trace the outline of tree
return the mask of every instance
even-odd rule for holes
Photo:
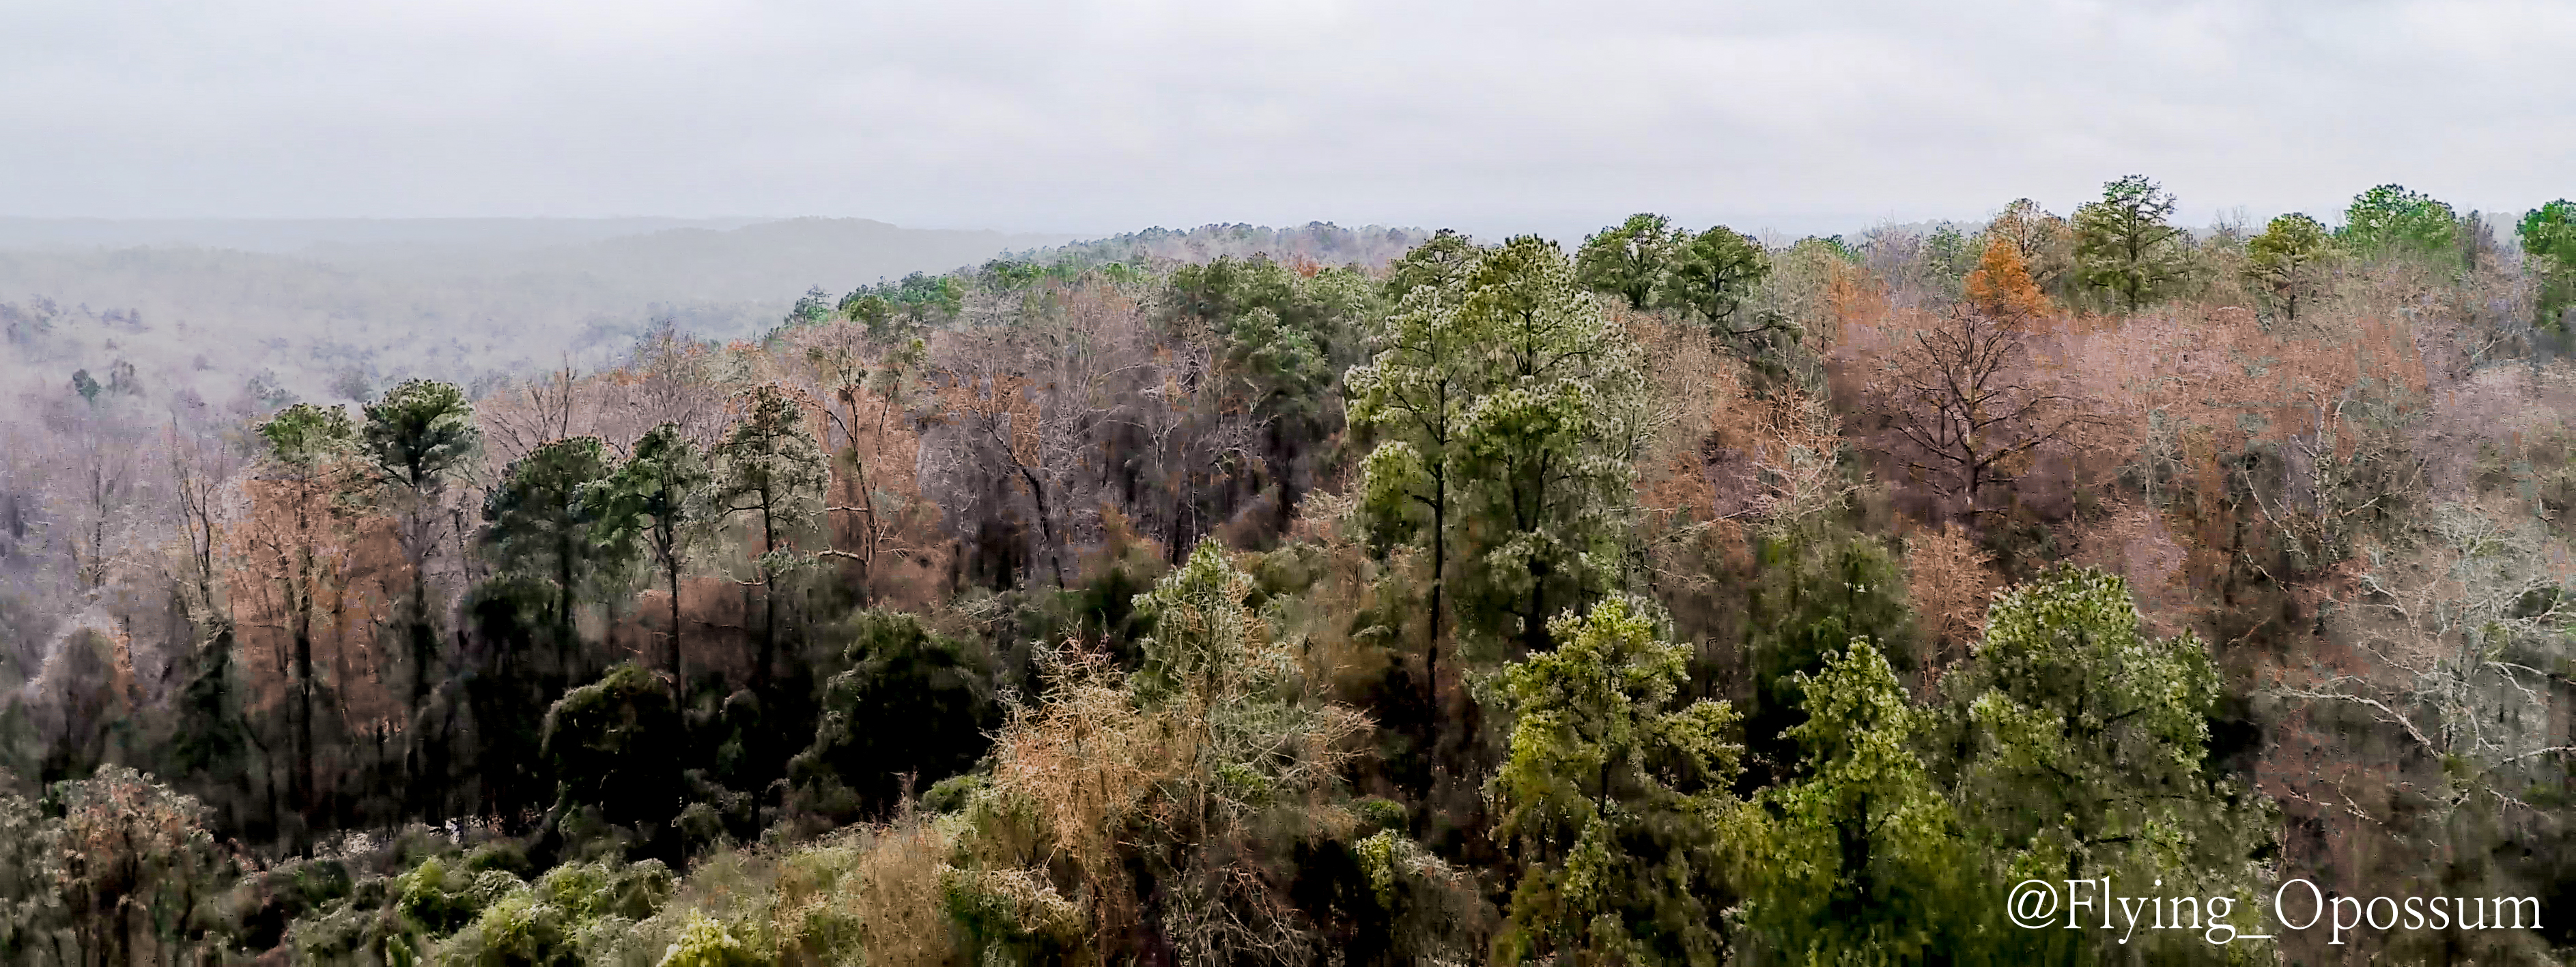
[[[479,432],[472,423],[472,409],[459,386],[449,383],[414,378],[388,391],[377,403],[364,406],[366,421],[360,440],[361,453],[388,484],[416,491],[433,487],[456,472],[479,444]]]
[[[1243,260],[1226,257],[1202,266],[1185,265],[1173,270],[1169,282],[1186,317],[1202,321],[1217,343],[1213,348],[1223,378],[1203,402],[1192,392],[1158,393],[1166,411],[1144,414],[1144,423],[1178,420],[1177,432],[1165,436],[1186,451],[1195,439],[1222,438],[1230,428],[1224,412],[1239,398],[1249,402],[1250,415],[1266,424],[1262,456],[1267,474],[1279,483],[1278,502],[1283,511],[1297,499],[1298,478],[1317,473],[1312,453],[1341,426],[1330,410],[1334,380],[1348,365],[1365,359],[1361,325],[1381,308],[1382,287],[1356,269],[1282,264],[1266,258]],[[1184,542],[1175,540],[1169,546],[1176,562]],[[1188,353],[1169,353],[1172,363],[1183,363]],[[1180,407],[1185,403],[1201,403],[1196,412]]]
[[[2063,293],[2061,286],[2074,262],[2074,233],[2067,220],[2047,212],[2031,199],[2023,198],[2011,202],[1988,223],[1984,233],[1988,239],[2003,239],[2013,245],[2036,285],[2046,292]]]
[[[1400,301],[1417,289],[1427,286],[1443,289],[1454,289],[1464,284],[1466,277],[1482,259],[1485,250],[1465,235],[1450,229],[1442,229],[1388,265],[1385,280],[1385,293],[1390,302]]]
[[[1878,405],[1915,451],[1904,459],[1939,493],[1965,502],[1964,520],[1973,526],[1984,509],[1977,500],[1985,487],[2009,478],[2011,461],[2052,440],[2084,416],[2062,412],[2066,398],[2044,389],[2026,367],[2024,333],[2013,321],[1958,307],[1918,331],[1882,364],[1885,382]]]
[[[679,709],[670,685],[638,665],[621,663],[595,682],[569,690],[545,711],[540,744],[562,786],[563,806],[596,806],[610,822],[635,825],[648,831],[663,824],[681,809],[681,764],[667,751],[683,742]]]
[[[2562,333],[2569,328],[2565,318],[2567,307],[2576,304],[2576,202],[2560,199],[2528,212],[2517,225],[2517,234],[2528,263],[2541,282],[2541,290],[2536,301],[2536,325]]]
[[[60,810],[54,875],[87,949],[102,964],[131,963],[129,945],[137,935],[159,942],[165,961],[172,942],[204,943],[206,907],[221,896],[223,875],[238,872],[224,857],[205,827],[206,811],[196,798],[179,794],[131,768],[110,765],[85,780],[58,782],[49,790],[49,805]]]
[[[2568,661],[2576,625],[2576,598],[2562,585],[2563,565],[2552,563],[2546,533],[2535,521],[2496,518],[2473,506],[2442,503],[2413,522],[2398,544],[2370,555],[2368,566],[2351,568],[2349,586],[2331,598],[2324,624],[2367,657],[2354,668],[2319,668],[2309,680],[2285,684],[2280,693],[2306,702],[2346,704],[2399,731],[2408,745],[2441,765],[2443,782],[2425,792],[2440,816],[2474,799],[2522,805],[2526,787],[2554,790],[2576,746],[2549,725],[2556,669]]]
[[[835,302],[827,292],[819,286],[813,286],[791,306],[790,311],[782,321],[782,327],[791,328],[819,325],[835,316]]]
[[[1992,318],[2021,321],[2032,320],[2047,315],[2053,307],[2034,281],[2018,246],[2010,240],[1998,237],[1990,240],[1983,252],[1976,268],[1966,275],[1963,286],[1966,301],[1978,312]]]
[[[841,299],[835,307],[841,316],[866,326],[872,338],[885,345],[899,345],[918,336],[931,324],[955,317],[962,309],[965,289],[957,278],[945,275],[935,277],[915,271],[898,281],[860,287]]]
[[[1036,891],[1066,919],[1083,919],[1103,946],[1133,937],[1139,915],[1132,886],[1139,872],[1151,877],[1158,895],[1160,939],[1188,963],[1312,963],[1321,943],[1262,861],[1329,836],[1308,804],[1328,801],[1369,722],[1353,709],[1308,698],[1295,642],[1280,639],[1249,603],[1254,579],[1231,564],[1222,545],[1210,539],[1134,604],[1155,633],[1138,643],[1139,668],[1120,676],[1103,655],[1073,646],[1048,651],[1049,685],[1039,702],[1015,708],[994,741],[990,790],[968,814],[1002,835],[984,838],[979,890],[1007,889],[1023,898]]]
[[[1945,683],[1956,728],[1963,730],[1956,802],[1972,839],[1994,850],[2011,882],[2026,878],[2161,880],[2181,895],[2215,895],[2239,884],[2274,824],[2268,801],[2227,777],[2208,757],[2221,686],[2207,646],[2191,633],[2159,640],[2141,633],[2139,616],[2123,579],[2097,570],[2059,567],[1998,597],[1971,663]]]
[[[1350,424],[1373,429],[1381,439],[1362,464],[1363,512],[1384,527],[1411,529],[1419,513],[1427,516],[1431,571],[1428,607],[1427,675],[1435,692],[1454,507],[1460,489],[1457,469],[1465,454],[1460,446],[1466,412],[1483,380],[1476,366],[1474,334],[1463,329],[1459,316],[1466,274],[1459,272],[1440,282],[1426,282],[1405,293],[1397,310],[1372,329],[1371,338],[1378,351],[1370,363],[1351,368],[1343,379]],[[1457,252],[1423,252],[1441,239],[1416,249],[1432,265],[1445,265]]]
[[[675,423],[664,423],[647,432],[635,445],[632,456],[617,468],[609,486],[593,492],[601,499],[616,501],[618,506],[591,511],[598,518],[616,525],[640,528],[644,548],[664,576],[669,607],[664,668],[676,683],[686,683],[679,652],[682,632],[680,578],[705,525],[705,492],[713,480],[703,454]],[[628,539],[612,538],[612,545],[625,545]]]
[[[1817,674],[1857,636],[1884,643],[1912,638],[1917,617],[1909,612],[1900,557],[1879,540],[1845,531],[1820,529],[1761,536],[1755,546],[1757,572],[1744,598],[1744,654],[1751,690],[1745,719],[1751,767],[1764,778],[1778,780],[1792,773],[1800,757],[1789,731],[1805,719],[1805,700],[1798,676]],[[1902,559],[1908,566],[1915,562],[1910,552]]]
[[[1665,282],[1681,239],[1676,237],[1668,218],[1650,212],[1633,215],[1619,226],[1604,229],[1587,237],[1575,256],[1575,273],[1578,283],[1590,290],[1623,297],[1631,309],[1644,309]]]
[[[1470,510],[1478,519],[1481,588],[1486,604],[1517,621],[1522,647],[1533,652],[1547,647],[1547,620],[1574,599],[1589,593],[1625,559],[1626,511],[1633,503],[1634,458],[1646,442],[1646,404],[1638,345],[1573,284],[1570,265],[1554,242],[1523,235],[1492,251],[1471,276],[1457,322],[1485,382],[1458,427]]]
[[[2357,196],[2345,212],[2345,225],[2336,232],[2336,239],[2344,248],[2368,259],[2404,254],[2446,262],[2456,256],[2460,226],[2458,216],[2448,204],[2395,184],[2373,187]]]
[[[753,673],[755,687],[766,687],[776,652],[776,589],[773,582],[795,553],[792,541],[781,538],[811,529],[820,514],[828,472],[827,459],[807,427],[805,410],[783,388],[765,383],[749,392],[746,412],[711,454],[715,468],[711,501],[716,519],[755,514],[762,550],[755,560],[758,574],[752,585],[762,588],[764,613],[759,655]]]
[[[841,822],[881,814],[897,806],[907,778],[921,787],[968,771],[992,747],[987,732],[998,723],[998,707],[990,688],[991,670],[964,644],[933,633],[911,614],[866,610],[847,622],[856,634],[844,652],[850,668],[832,677],[824,686],[823,713],[811,745],[789,765],[790,783],[799,788],[817,787],[825,811]]]
[[[1688,649],[1661,639],[1643,603],[1611,597],[1579,617],[1570,611],[1553,622],[1558,649],[1505,666],[1498,698],[1511,719],[1509,758],[1488,786],[1502,814],[1495,836],[1510,848],[1521,871],[1493,957],[1499,964],[1543,960],[1582,963],[1718,963],[1717,902],[1726,892],[1718,822],[1737,802],[1729,792],[1743,747],[1729,740],[1737,716],[1724,701],[1680,702]]]
[[[2263,288],[2287,320],[2296,321],[2301,306],[2323,296],[2327,268],[2336,253],[2331,236],[2323,225],[2302,213],[2291,213],[2271,219],[2264,231],[2250,240],[2244,274],[2248,281]]]
[[[1970,534],[1955,522],[1945,522],[1940,528],[1928,528],[1906,538],[1906,589],[1908,601],[1918,617],[1923,648],[1917,668],[1924,682],[1934,681],[1943,669],[1964,657],[1967,645],[1982,628],[1992,590],[2000,583],[1992,568],[1993,556],[1980,549]]]
[[[265,525],[255,529],[253,546],[277,562],[276,579],[290,648],[289,671],[293,700],[286,705],[291,722],[293,758],[290,781],[295,808],[310,810],[316,805],[313,726],[317,688],[313,667],[314,623],[323,587],[339,578],[342,557],[334,550],[350,520],[345,498],[354,483],[348,464],[356,435],[345,409],[298,403],[283,410],[258,428],[270,451],[264,472],[279,508],[261,516]]]
[[[2167,287],[2183,277],[2189,255],[2184,231],[2167,223],[2176,208],[2173,196],[2143,175],[2130,175],[2105,184],[2103,199],[2078,207],[2074,217],[2077,269],[2086,283],[2115,292],[2126,309],[2133,312],[2156,298]]]
[[[439,544],[437,502],[446,484],[463,469],[479,444],[479,433],[472,421],[472,408],[455,384],[415,379],[389,390],[380,401],[364,406],[365,425],[360,432],[358,450],[394,502],[399,528],[397,536],[414,576],[407,606],[406,634],[413,674],[411,705],[416,714],[422,707],[433,684],[439,637],[432,626],[426,566]]]
[[[500,569],[510,576],[551,585],[550,602],[558,649],[567,662],[564,673],[572,673],[569,661],[575,639],[574,610],[586,591],[598,584],[603,573],[613,574],[628,556],[610,544],[633,530],[601,517],[601,512],[614,506],[602,502],[594,491],[609,479],[611,468],[604,443],[596,437],[578,437],[545,443],[505,468],[501,484],[488,494],[482,516],[489,526],[484,540]]]
[[[1854,637],[1815,674],[1796,676],[1807,718],[1787,733],[1802,753],[1794,778],[1764,789],[1740,836],[1737,857],[1746,879],[1745,925],[1784,961],[1809,964],[1926,962],[1936,950],[1966,961],[1970,937],[1993,922],[1978,900],[1990,888],[1965,871],[1953,811],[1914,747],[1930,726],[1926,713],[1910,703],[1892,668],[1872,641]]]
[[[1352,760],[1348,741],[1367,732],[1367,718],[1343,706],[1304,700],[1294,680],[1299,661],[1248,602],[1253,586],[1251,576],[1233,566],[1221,544],[1209,539],[1195,546],[1186,563],[1133,602],[1155,634],[1139,642],[1140,667],[1129,679],[1130,700],[1149,717],[1162,719],[1177,742],[1172,800],[1154,834],[1176,894],[1162,926],[1187,959],[1195,962],[1278,961],[1286,948],[1302,945],[1271,889],[1244,875],[1255,815],[1274,803],[1313,802],[1335,786],[1339,766]]]
[[[1689,237],[1681,246],[1664,297],[1666,303],[1696,315],[1721,336],[1742,337],[1783,325],[1781,319],[1765,315],[1739,325],[1734,318],[1744,301],[1771,271],[1770,258],[1758,240],[1721,225]]]
[[[19,962],[36,962],[39,952],[51,947],[58,964],[65,936],[73,934],[75,926],[65,902],[62,863],[64,856],[60,821],[46,816],[38,804],[8,788],[0,788],[0,955]],[[19,786],[18,776],[0,771],[0,781],[11,787]]]

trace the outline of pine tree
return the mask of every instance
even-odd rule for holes
[[[1686,238],[1677,238],[1667,217],[1650,213],[1635,214],[1620,225],[1589,235],[1576,252],[1575,267],[1576,280],[1589,290],[1623,298],[1631,309],[1643,309],[1653,300],[1671,273],[1677,250]]]
[[[777,650],[777,590],[775,581],[798,556],[792,538],[812,528],[821,514],[823,492],[828,479],[828,461],[808,428],[805,411],[784,389],[765,384],[749,392],[747,410],[712,453],[715,472],[710,500],[719,519],[744,514],[754,515],[760,538],[756,586],[762,589],[763,617],[759,652],[753,672],[755,690],[768,685]]]
[[[2273,218],[2262,232],[2249,241],[2245,277],[2261,288],[2286,320],[2295,321],[2303,305],[2310,305],[2324,293],[2327,268],[2336,254],[2332,238],[2324,226],[2304,214],[2292,213]]]
[[[1571,959],[1577,962],[1716,964],[1720,950],[1714,923],[1726,888],[1718,820],[1740,803],[1729,792],[1744,748],[1732,740],[1737,717],[1726,701],[1681,701],[1688,649],[1661,639],[1645,603],[1611,597],[1580,617],[1568,613],[1553,624],[1559,648],[1504,667],[1499,697],[1512,722],[1508,759],[1488,787],[1502,813],[1495,834],[1513,854],[1520,871],[1493,957],[1499,963]]]
[[[2077,267],[2085,282],[2116,294],[2124,308],[2132,313],[2154,300],[2185,274],[2188,252],[2185,233],[2167,222],[2176,208],[2173,196],[2142,175],[2130,175],[2105,184],[2103,199],[2080,206],[2074,216]]]

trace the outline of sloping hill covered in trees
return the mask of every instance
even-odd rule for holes
[[[9,795],[0,798],[0,953],[25,963],[291,960],[319,963],[2089,963],[2142,947],[2157,962],[2378,955],[2402,962],[2550,963],[2570,941],[2558,923],[2409,930],[2281,931],[2256,906],[2292,876],[2350,895],[2559,898],[2566,787],[2571,373],[2564,349],[2576,209],[2552,202],[2505,231],[2392,185],[2361,194],[2335,228],[2303,216],[2186,232],[2154,182],[2130,177],[2064,218],[2016,201],[1978,230],[1893,231],[1780,245],[1640,214],[1578,245],[1325,228],[1147,233],[802,298],[758,337],[708,342],[675,325],[646,332],[617,363],[477,386],[407,379],[343,407],[254,395],[234,411],[190,406],[126,366],[27,391],[25,409],[67,456],[41,487],[0,492]],[[2101,879],[2234,903],[2192,915],[2277,939],[2214,948],[2203,931],[2017,930],[2006,892],[2022,879]]]

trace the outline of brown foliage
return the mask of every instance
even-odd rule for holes
[[[1937,529],[1925,528],[1909,536],[1906,543],[1908,597],[1918,617],[1925,651],[1919,663],[1927,690],[1945,668],[1966,656],[1968,643],[1980,634],[1990,596],[2003,582],[1992,566],[1992,557],[1978,547],[1973,536],[1955,522],[1945,522]]]
[[[389,517],[361,514],[331,491],[307,481],[251,479],[241,485],[247,503],[233,527],[228,603],[244,654],[245,668],[262,705],[284,699],[292,690],[298,638],[303,638],[316,663],[317,687],[334,696],[342,726],[353,731],[400,726],[402,709],[386,685],[395,658],[378,639],[378,631],[393,615],[395,601],[412,580]]]
[[[1965,297],[1973,309],[1989,317],[2013,320],[2035,320],[2052,314],[2054,307],[2037,286],[2018,247],[2008,239],[1997,237],[1991,240],[1982,254],[1978,268],[1967,274],[1964,284]]]

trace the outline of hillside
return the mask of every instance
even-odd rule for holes
[[[2337,220],[2178,227],[2162,186],[2133,175],[2065,217],[2019,200],[1984,220],[1775,241],[1640,213],[1574,244],[1366,227],[1154,229],[825,290],[727,251],[816,259],[902,235],[825,222],[694,228],[527,250],[488,288],[277,254],[165,251],[19,256],[24,276],[104,295],[0,305],[18,369],[0,452],[0,820],[0,957],[31,963],[1113,964],[2562,962],[2568,953],[2576,650],[2576,363],[2576,204],[2536,207],[2512,231],[2392,185],[2363,192]],[[734,301],[648,328],[582,312],[605,292],[744,291],[784,278],[766,317]],[[254,381],[225,403],[196,391],[233,367],[292,360],[308,378],[350,367],[342,399]],[[2029,887],[2118,891],[2127,929],[2064,928]],[[521,341],[592,354],[461,382],[390,375],[506,364]],[[2441,914],[2418,926],[2361,926],[2364,895]],[[2275,901],[2304,882],[2335,915],[2310,929]]]

